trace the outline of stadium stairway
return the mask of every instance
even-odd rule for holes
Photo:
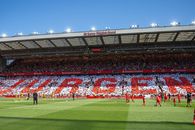
[[[30,83],[29,84],[29,85],[22,90],[21,93],[25,93],[29,92],[30,88],[34,85],[36,84],[34,83],[36,83],[40,80],[35,79]]]
[[[0,91],[0,95],[10,92],[14,89],[20,84],[25,81],[23,80],[25,79],[21,79],[13,85],[7,89],[3,91]]]

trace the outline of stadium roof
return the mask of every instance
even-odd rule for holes
[[[69,53],[67,54],[78,52],[80,49],[80,53],[84,53],[84,52],[94,48],[105,48],[110,46],[121,47],[125,46],[124,50],[129,45],[151,45],[149,44],[157,45],[161,45],[161,43],[169,43],[170,46],[176,43],[190,43],[190,48],[195,47],[194,42],[195,44],[195,25],[190,25],[188,26],[178,26],[160,27],[140,28],[120,29],[114,30],[114,29],[94,31],[82,32],[59,33],[45,34],[40,34],[28,35],[8,37],[4,37],[0,38],[0,53],[2,57],[9,58],[13,58],[19,56],[26,56],[52,54]],[[133,48],[128,48],[131,49]]]

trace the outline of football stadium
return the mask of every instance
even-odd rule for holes
[[[84,32],[74,32],[26,35],[0,38],[1,60],[1,68],[0,93],[0,123],[1,129],[49,129],[54,130],[66,128],[67,129],[91,129],[103,130],[114,129],[118,130],[127,129],[182,129],[194,129],[193,119],[195,105],[192,101],[195,95],[195,25],[182,26],[177,26],[138,28],[120,29],[95,30]],[[38,93],[38,104],[33,104],[34,93]],[[187,94],[190,94],[191,102],[187,104]]]
[[[29,1],[19,0],[16,2],[0,2],[0,30],[2,34],[0,37],[0,130],[108,130],[195,130],[195,19],[190,23],[173,21],[168,25],[163,23],[164,19],[168,19],[175,13],[179,19],[184,19],[189,21],[191,17],[183,17],[186,15],[194,15],[192,3],[186,1],[181,5],[181,1],[174,2],[168,1],[155,4],[150,0],[150,2],[137,2],[125,0],[116,2],[107,0],[92,1],[87,0],[82,2],[71,0],[75,2],[61,1]],[[44,28],[49,28],[50,25],[61,27],[69,23],[78,25],[77,29],[69,27],[63,32],[55,31],[51,29],[46,33],[39,32]],[[95,22],[101,26],[112,24],[111,26],[97,28],[93,25],[90,30],[81,28]],[[122,27],[130,21],[139,21],[142,16],[143,26],[132,24],[128,27]],[[11,33],[13,31],[19,32],[19,27],[22,30],[36,30],[32,33],[19,33],[12,35],[7,34],[3,32]],[[160,25],[153,21],[149,26],[145,26],[144,23],[155,18],[160,21],[162,21]],[[59,21],[64,22],[62,25]]]

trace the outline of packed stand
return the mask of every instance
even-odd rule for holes
[[[15,77],[6,77],[0,79],[0,96],[10,96],[25,95],[28,93],[32,93],[36,90],[40,96],[41,95],[47,97],[66,97],[73,93],[79,96],[120,96],[124,95],[124,93],[128,92],[133,93],[136,95],[154,95],[158,93],[162,90],[166,93],[172,94],[172,95],[180,93],[184,95],[188,92],[195,94],[195,75],[191,74],[162,74],[144,75],[138,74],[140,75],[96,75],[74,76],[45,76],[23,77],[19,76]]]
[[[17,60],[5,68],[4,72],[57,72],[65,71],[70,72],[85,72],[91,70],[99,71],[102,70],[110,70],[114,71],[121,70],[142,70],[169,69],[195,69],[195,54],[191,53],[193,54],[162,54],[134,55],[116,55],[87,57],[61,57],[45,58],[21,59]]]

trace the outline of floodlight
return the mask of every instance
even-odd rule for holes
[[[193,25],[195,25],[195,20],[194,20],[190,23]]]
[[[170,24],[172,25],[170,26],[178,26],[180,23],[176,21],[172,21]]]
[[[111,28],[109,27],[105,27],[106,30],[109,30]]]
[[[47,32],[50,34],[54,33],[54,30],[51,29]]]
[[[36,35],[40,33],[37,32],[32,32],[32,34]]]
[[[72,32],[72,29],[71,28],[67,28],[66,31],[68,33]]]
[[[95,27],[91,27],[91,31],[96,31],[96,28]]]
[[[4,33],[0,36],[5,37],[7,37],[7,35],[8,34]]]
[[[159,25],[156,23],[151,23],[150,26],[153,27],[157,27]]]
[[[20,32],[16,34],[19,36],[22,36],[23,34],[24,33]]]
[[[138,28],[140,26],[135,24],[133,26],[132,24],[130,28]]]

